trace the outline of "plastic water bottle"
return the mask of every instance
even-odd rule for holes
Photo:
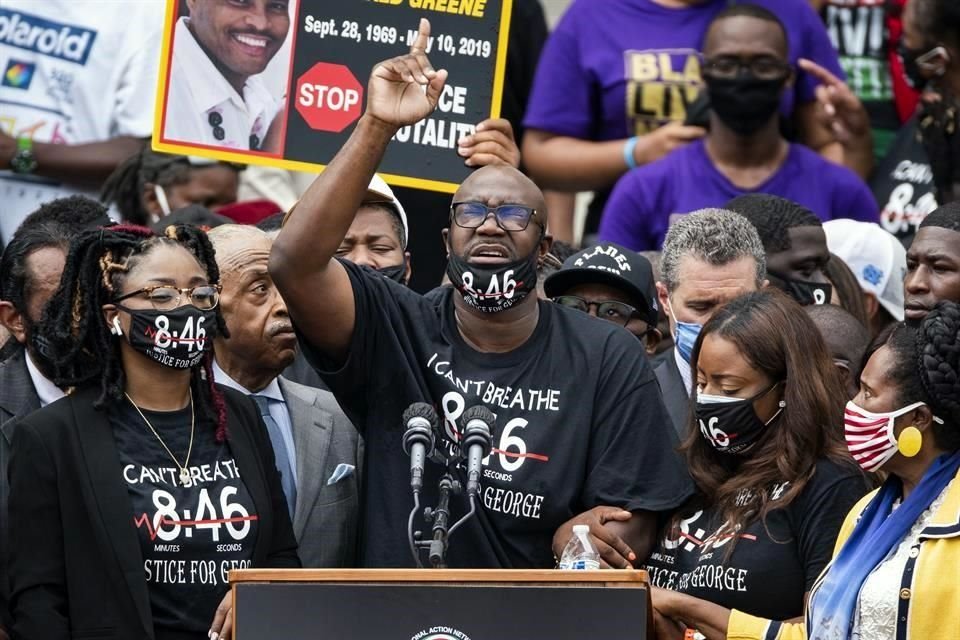
[[[600,555],[590,538],[589,525],[574,525],[573,530],[573,535],[563,551],[558,568],[564,570],[598,570],[600,565]]]

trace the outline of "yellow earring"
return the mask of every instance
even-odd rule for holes
[[[918,454],[922,445],[922,433],[914,426],[908,426],[901,431],[897,441],[898,450],[904,457],[911,458]]]

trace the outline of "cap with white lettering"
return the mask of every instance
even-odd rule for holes
[[[650,325],[656,326],[658,319],[658,307],[652,267],[648,260],[635,252],[613,243],[605,242],[570,256],[564,263],[562,268],[549,276],[544,283],[544,290],[547,296],[551,298],[563,295],[573,287],[583,284],[604,284],[624,291],[636,302],[638,314]]]

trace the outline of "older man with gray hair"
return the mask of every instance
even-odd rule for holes
[[[739,296],[766,286],[766,269],[764,249],[755,227],[741,215],[721,209],[704,209],[679,218],[669,229],[664,242],[661,258],[661,280],[656,283],[659,301],[667,315],[675,346],[672,354],[666,354],[655,369],[665,404],[681,440],[687,436],[689,417],[689,400],[694,381],[689,362],[693,347],[702,327],[720,306]]]
[[[298,543],[301,563],[306,568],[355,566],[356,540],[359,500],[359,436],[330,392],[292,382],[279,375],[294,359],[298,343],[287,308],[266,267],[273,242],[268,234],[252,226],[222,225],[208,232],[216,253],[222,288],[220,306],[230,337],[216,336],[215,343],[214,380],[250,396],[256,403],[268,432]]]

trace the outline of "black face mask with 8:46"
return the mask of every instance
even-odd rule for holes
[[[189,369],[199,364],[214,335],[216,326],[215,310],[200,310],[190,303],[169,311],[159,311],[151,309],[132,309],[117,305],[131,316],[131,325],[127,340],[133,348],[162,365],[177,369]]]
[[[538,251],[534,250],[529,257],[511,262],[490,267],[469,264],[467,261],[451,252],[448,262],[447,273],[453,285],[460,293],[468,305],[484,313],[495,313],[509,309],[521,301],[536,288]]]

